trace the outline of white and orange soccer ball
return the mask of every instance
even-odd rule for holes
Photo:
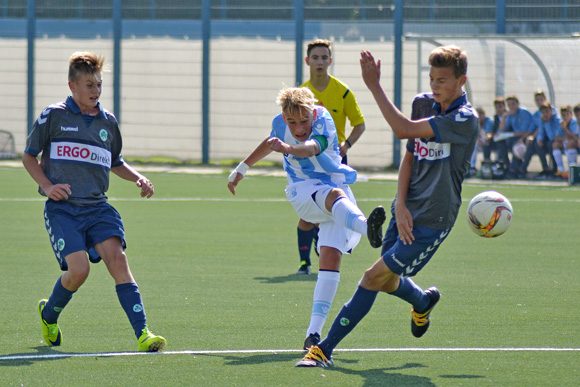
[[[514,157],[515,157],[520,160],[524,160],[527,149],[527,147],[524,143],[520,142],[513,146],[512,150]]]
[[[469,203],[467,210],[467,218],[469,226],[477,235],[488,238],[498,237],[507,231],[511,224],[513,219],[513,209],[508,199],[501,194],[495,191],[485,191],[475,196]]]

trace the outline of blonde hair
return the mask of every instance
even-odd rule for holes
[[[69,59],[69,65],[68,80],[75,83],[81,76],[87,75],[96,79],[104,70],[105,56],[99,56],[92,52],[74,52]]]
[[[316,98],[310,89],[306,88],[286,88],[282,89],[278,95],[276,102],[282,109],[285,115],[293,115],[302,113],[301,108],[304,108],[310,115],[313,111],[316,103]]]
[[[566,111],[569,111],[571,114],[573,111],[573,110],[571,106],[569,105],[565,105],[560,108],[560,112],[562,113]]]

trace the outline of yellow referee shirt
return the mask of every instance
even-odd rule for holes
[[[330,81],[326,89],[321,92],[315,89],[308,79],[301,87],[308,87],[315,95],[318,104],[325,107],[330,113],[333,118],[336,128],[339,142],[341,143],[346,140],[345,130],[347,116],[351,126],[354,127],[365,122],[364,117],[358,106],[354,93],[343,83],[333,76],[330,76]]]

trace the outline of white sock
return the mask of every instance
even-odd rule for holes
[[[559,149],[554,149],[553,148],[552,153],[558,169],[560,172],[564,172],[564,168],[562,155],[562,151]]]
[[[346,197],[341,197],[333,204],[331,212],[336,222],[343,225],[348,228],[363,235],[367,235],[367,223],[366,218],[359,208]]]
[[[577,149],[567,149],[566,152],[566,154],[568,162],[568,166],[576,166],[577,164],[577,159],[578,153]]]
[[[322,330],[328,316],[340,279],[340,272],[321,270],[318,274],[317,282],[314,290],[312,310],[310,324],[307,331],[307,336],[312,333],[317,333],[321,335]]]

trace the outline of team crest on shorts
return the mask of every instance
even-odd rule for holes
[[[57,247],[59,251],[62,251],[65,247],[65,243],[64,239],[60,238],[57,242]]]

